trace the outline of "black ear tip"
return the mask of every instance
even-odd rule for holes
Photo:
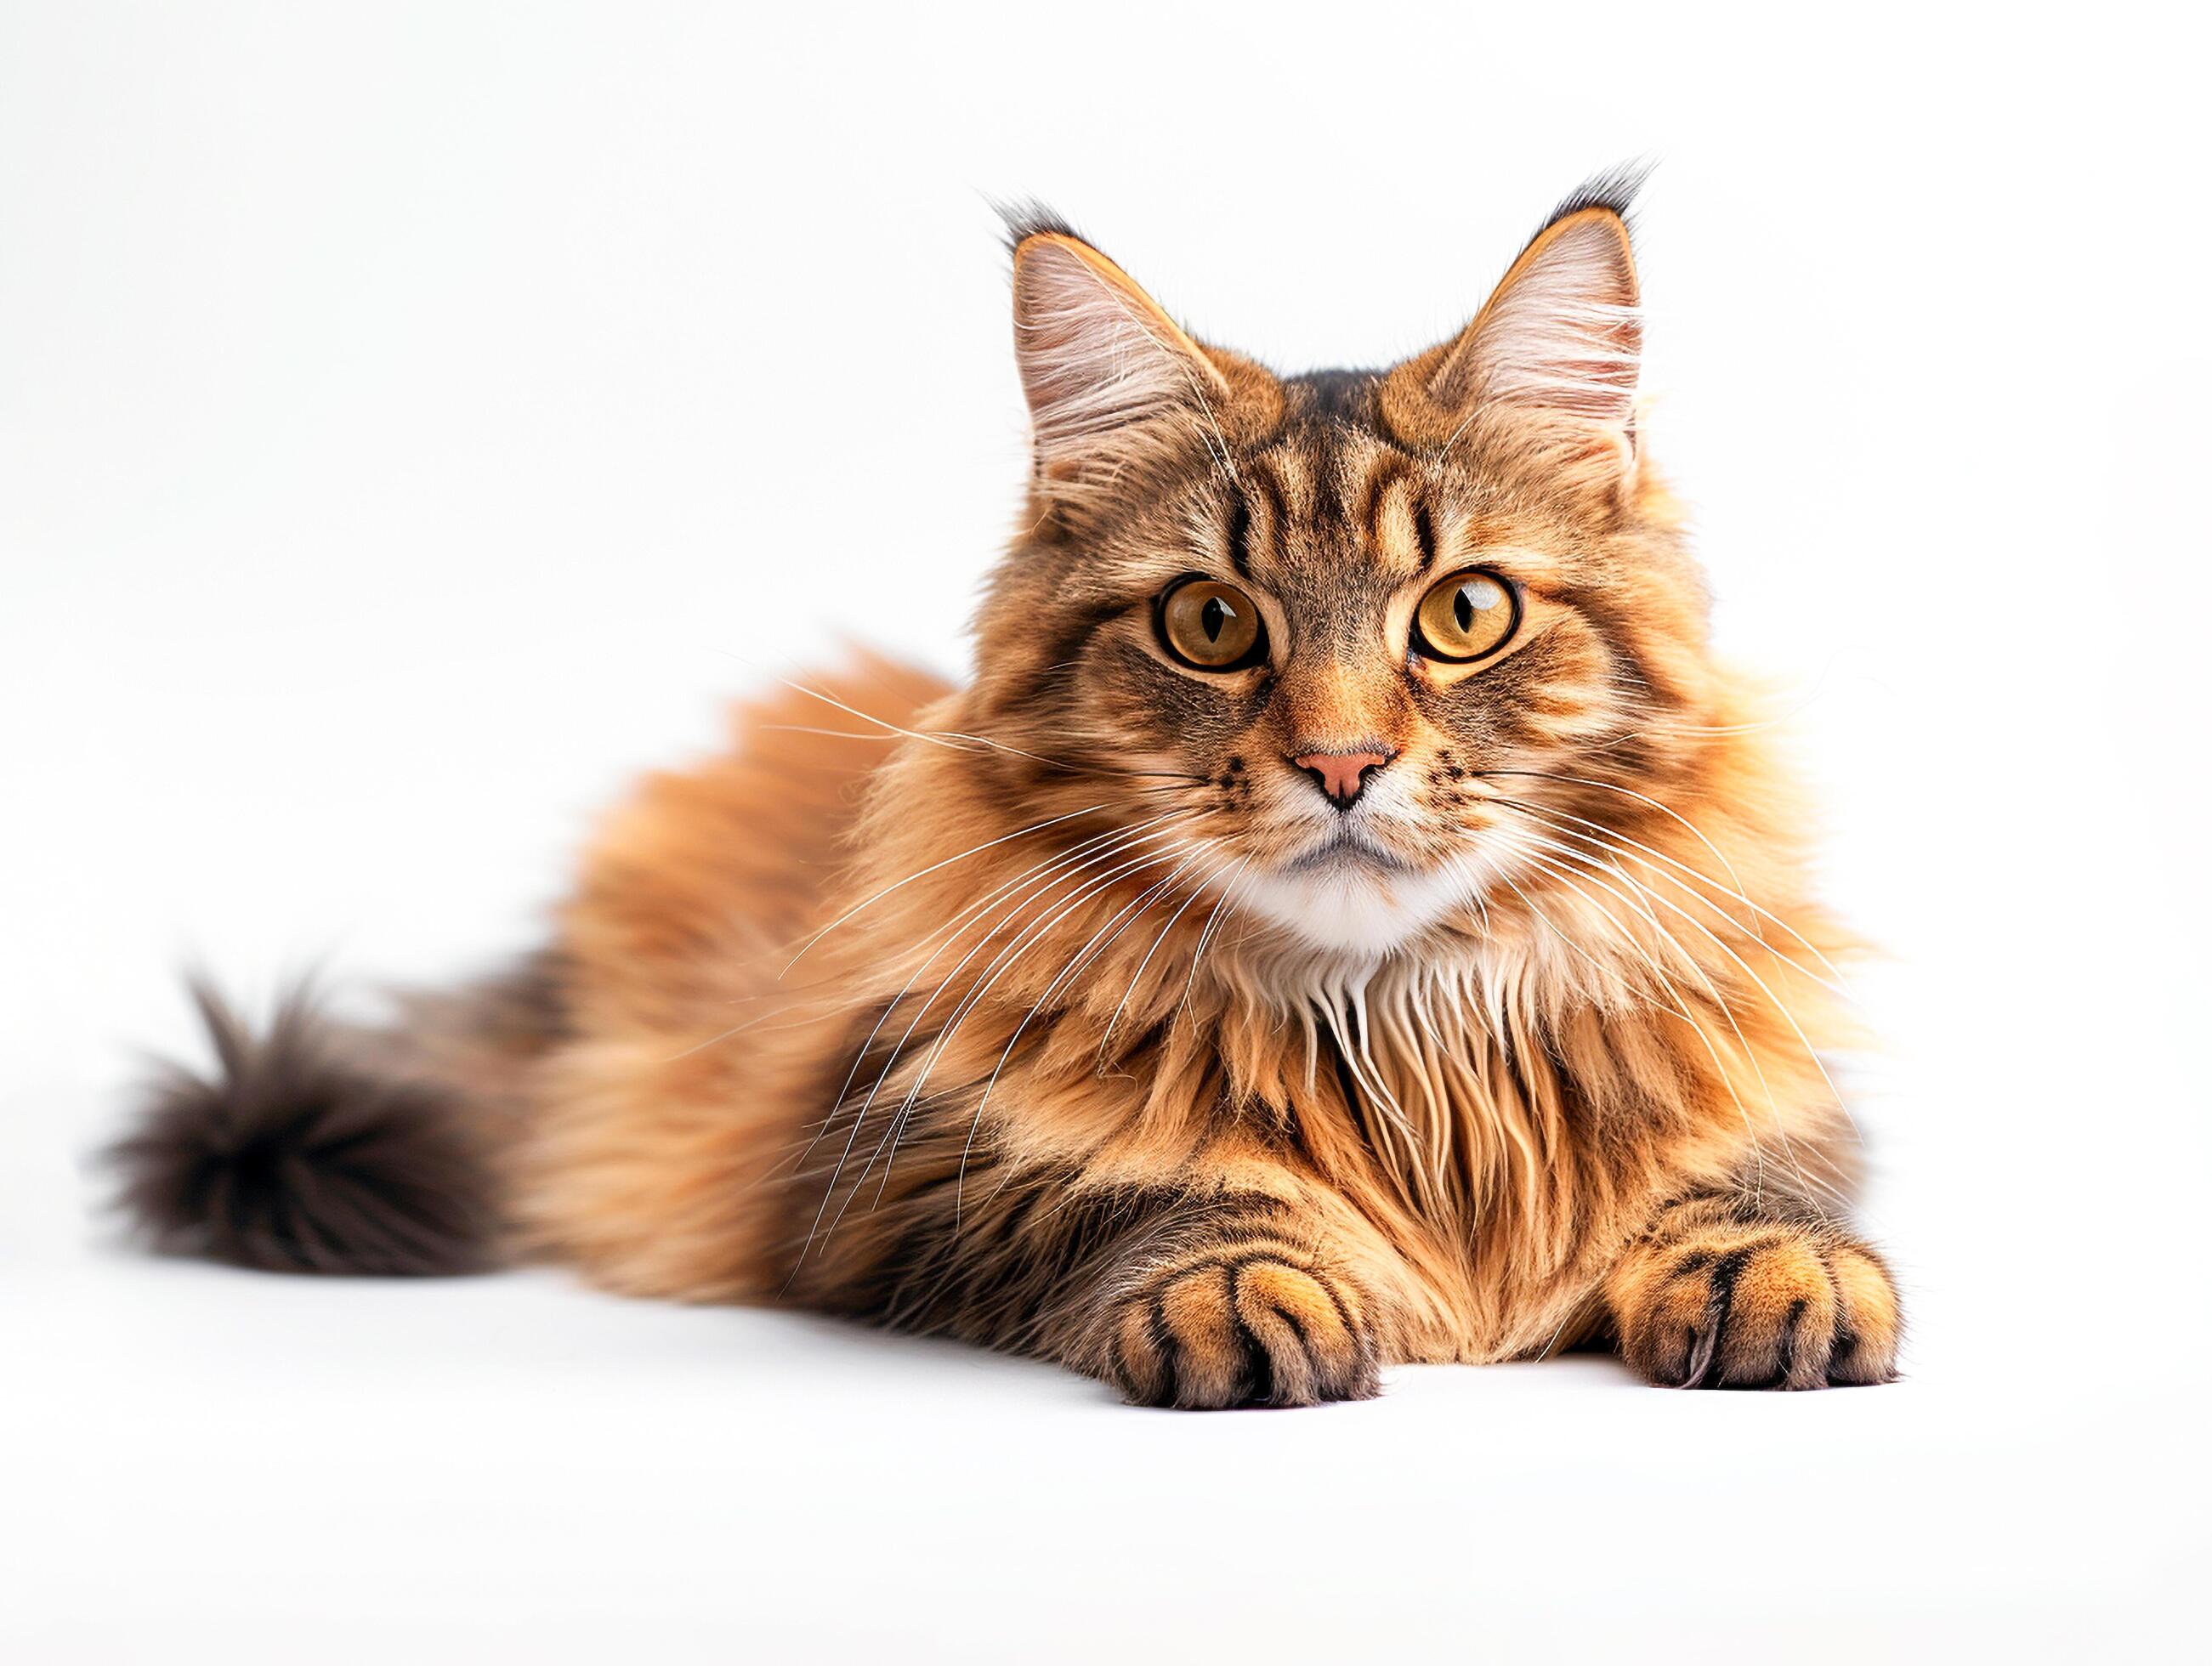
[[[992,199],[992,206],[1000,219],[1010,253],[1030,238],[1047,234],[1069,237],[1083,242],[1089,242],[1066,219],[1034,197],[1013,199]]]
[[[1655,158],[1637,158],[1618,164],[1585,180],[1557,205],[1537,229],[1537,235],[1567,217],[1590,209],[1603,209],[1628,222],[1635,202],[1657,164]]]

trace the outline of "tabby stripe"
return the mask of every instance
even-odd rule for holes
[[[1724,1333],[1737,1280],[1753,1251],[1746,1247],[1728,1252],[1715,1264],[1705,1316],[1682,1386],[1691,1388],[1705,1386],[1705,1377],[1714,1365],[1720,1339]]]
[[[1381,549],[1384,544],[1382,518],[1391,489],[1407,478],[1411,471],[1401,456],[1387,453],[1363,480],[1358,502],[1352,508],[1352,529],[1372,549]]]
[[[1154,1381],[1160,1391],[1171,1387],[1178,1381],[1181,1347],[1168,1321],[1164,1304],[1164,1294],[1155,1295],[1148,1304],[1146,1317],[1147,1335],[1154,1352],[1157,1371]]]
[[[1251,576],[1249,551],[1251,514],[1249,502],[1241,493],[1233,498],[1227,534],[1227,555],[1231,566],[1237,575],[1249,580]]]
[[[1305,1252],[1276,1238],[1253,1237],[1206,1247],[1177,1262],[1158,1268],[1158,1276],[1168,1280],[1213,1265],[1238,1269],[1261,1262],[1274,1262],[1319,1279],[1323,1275]]]
[[[1264,1341],[1244,1319],[1238,1293],[1238,1279],[1242,1268],[1232,1265],[1223,1269],[1223,1290],[1229,1316],[1238,1339],[1243,1357],[1243,1381],[1254,1398],[1264,1401],[1274,1397],[1276,1385],[1272,1358]]]
[[[1778,1353],[1778,1368],[1772,1381],[1777,1385],[1787,1385],[1795,1375],[1798,1361],[1802,1323],[1808,1309],[1808,1302],[1801,1297],[1792,1303],[1785,1320],[1783,1336]]]
[[[1267,520],[1266,534],[1272,544],[1279,545],[1281,530],[1288,520],[1285,496],[1279,483],[1267,468],[1255,465],[1245,470],[1245,483],[1261,502]]]

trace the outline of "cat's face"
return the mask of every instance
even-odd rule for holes
[[[1554,221],[1462,336],[1391,371],[1277,379],[1246,361],[1192,344],[1093,250],[1048,230],[1017,247],[1024,364],[1038,421],[1037,526],[1001,569],[984,617],[981,691],[1023,750],[1079,766],[1067,792],[1097,791],[1149,850],[1180,852],[1219,892],[1322,949],[1379,956],[1510,887],[1541,889],[1558,844],[1595,793],[1658,789],[1680,756],[1657,739],[1680,728],[1703,684],[1704,599],[1660,492],[1638,469],[1630,426],[1636,340],[1633,276],[1616,210],[1600,204]]]

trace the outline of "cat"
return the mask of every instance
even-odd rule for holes
[[[1752,687],[1711,656],[1706,591],[1637,423],[1641,325],[1625,173],[1586,185],[1551,215],[1462,331],[1389,370],[1281,375],[1194,338],[1100,250],[1041,210],[1010,215],[1016,353],[1035,435],[1026,511],[979,610],[975,678],[963,689],[873,658],[743,708],[724,756],[647,781],[596,836],[550,945],[508,975],[457,993],[408,998],[387,1027],[347,1026],[295,994],[258,1036],[201,986],[217,1070],[167,1073],[117,1152],[127,1207],[158,1248],[269,1269],[368,1274],[459,1274],[526,1258],[561,1261],[613,1290],[694,1302],[786,1302],[1060,1362],[1146,1406],[1288,1406],[1371,1396],[1389,1365],[1523,1359],[1601,1345],[1662,1385],[1798,1389],[1890,1380],[1901,1326],[1892,1274],[1847,1223],[1856,1141],[1820,1054],[1850,1042],[1833,962],[1851,943],[1808,895],[1801,822]]]

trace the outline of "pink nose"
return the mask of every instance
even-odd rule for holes
[[[1291,759],[1295,766],[1312,776],[1322,791],[1340,807],[1349,807],[1363,791],[1368,774],[1389,763],[1391,755],[1376,751],[1325,753],[1318,752],[1298,755]]]

